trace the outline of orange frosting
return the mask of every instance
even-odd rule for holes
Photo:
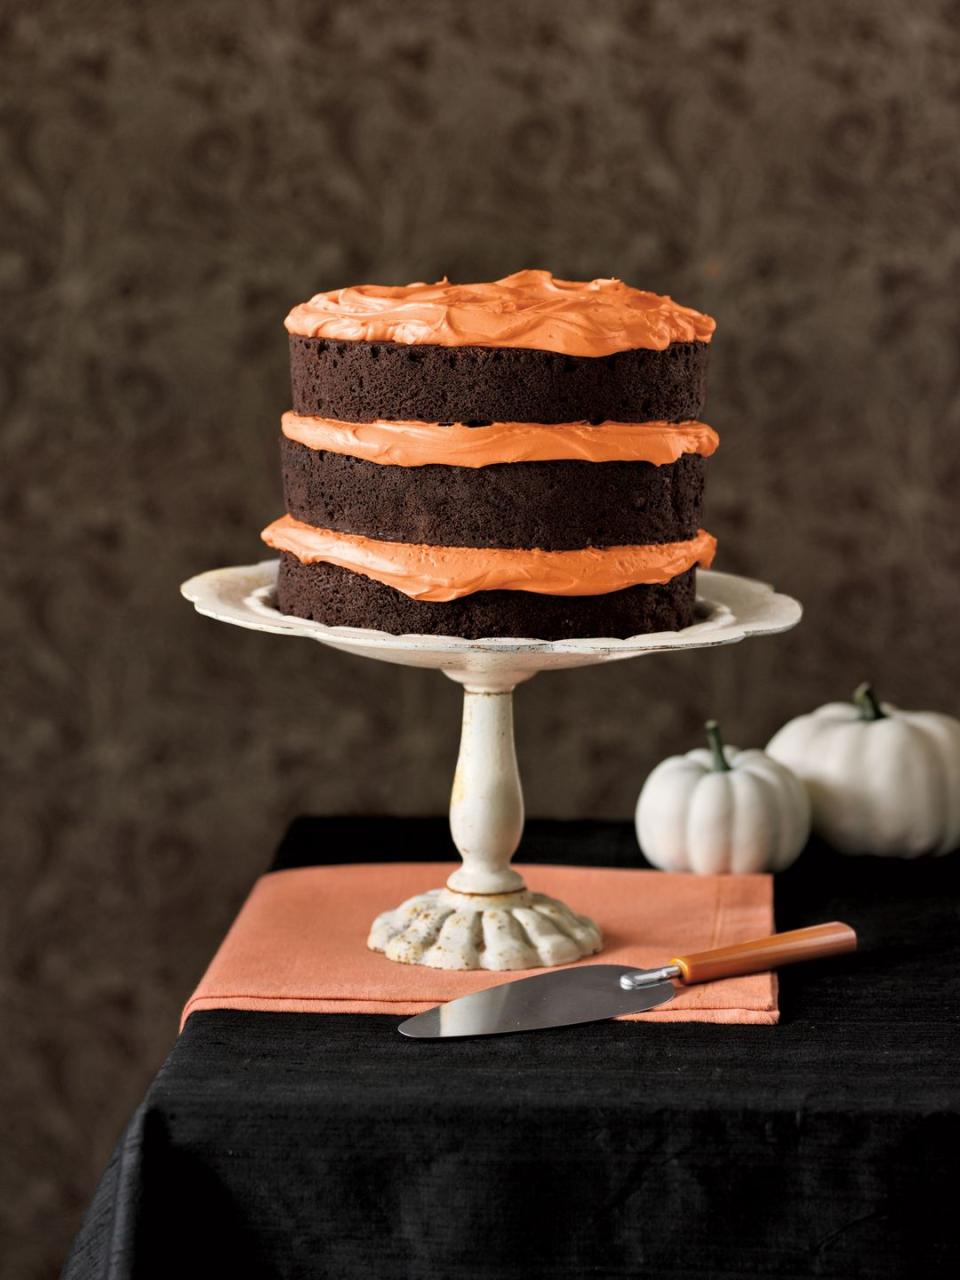
[[[674,463],[684,452],[711,456],[719,442],[716,431],[699,421],[585,424],[494,423],[479,427],[411,421],[348,422],[287,412],[282,416],[283,435],[309,448],[347,455],[381,464],[414,467],[435,464],[474,468],[503,463],[562,460],[594,462],[647,462],[659,465]]]
[[[432,285],[420,282],[397,287],[362,285],[321,293],[292,309],[285,322],[288,332],[303,337],[455,347],[470,345],[537,349],[577,356],[596,357],[634,348],[663,349],[673,342],[710,341],[716,325],[713,319],[661,295],[634,289],[615,278],[578,282],[555,279],[547,270],[525,270],[492,282],[457,286],[445,279]]]
[[[706,569],[713,561],[717,540],[703,529],[692,539],[673,543],[557,551],[487,548],[444,547],[383,541],[317,528],[286,515],[270,524],[260,536],[272,548],[293,554],[304,564],[323,562],[334,564],[384,583],[419,601],[450,601],[484,590],[518,590],[551,595],[574,596],[606,594],[639,584],[665,583],[697,564]]]

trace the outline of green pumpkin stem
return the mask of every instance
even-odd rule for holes
[[[721,772],[730,771],[730,765],[725,755],[723,739],[717,721],[711,720],[706,723],[705,728],[708,744],[712,752],[712,771]]]
[[[868,721],[872,721],[887,718],[870,684],[866,682],[858,687],[853,695],[853,700],[859,708],[863,719]]]

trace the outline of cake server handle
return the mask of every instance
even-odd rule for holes
[[[857,934],[849,925],[839,922],[830,922],[675,958],[662,969],[640,972],[621,978],[621,986],[627,989],[643,987],[665,978],[675,978],[686,985],[764,971],[803,961],[825,958],[855,950],[857,946]]]

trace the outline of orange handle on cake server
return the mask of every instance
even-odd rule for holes
[[[679,970],[679,980],[686,984],[699,983],[727,977],[749,974],[800,962],[828,957],[856,950],[858,936],[850,926],[840,922],[831,922],[734,944],[711,950],[674,958],[672,962]]]
[[[669,964],[658,969],[646,970],[620,976],[620,986],[626,990],[636,990],[668,980],[675,980],[687,985],[769,970],[800,962],[824,958],[857,950],[857,935],[849,925],[839,922],[831,922],[733,944],[717,949],[673,958]]]

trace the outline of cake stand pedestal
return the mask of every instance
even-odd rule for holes
[[[565,964],[601,950],[602,938],[597,925],[561,902],[527,889],[520,874],[509,865],[523,832],[524,807],[514,745],[512,695],[514,688],[537,673],[617,661],[653,653],[718,646],[737,642],[748,636],[786,631],[800,621],[801,605],[762,583],[731,575],[701,570],[698,577],[697,621],[681,631],[641,635],[627,639],[595,638],[548,642],[532,639],[492,638],[477,640],[429,635],[396,635],[367,629],[328,626],[279,613],[274,604],[277,560],[209,571],[186,581],[180,590],[201,614],[230,624],[275,634],[306,637],[349,653],[401,665],[439,669],[464,688],[462,734],[450,805],[450,828],[463,862],[442,888],[433,889],[379,915],[373,923],[367,945],[396,961],[446,969],[513,970]]]

